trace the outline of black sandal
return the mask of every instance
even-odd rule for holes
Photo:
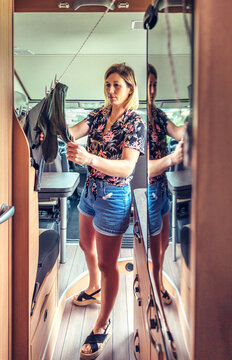
[[[172,303],[172,300],[167,290],[164,291],[164,293],[161,289],[161,297],[164,304],[168,305]]]
[[[106,344],[110,338],[111,334],[111,328],[110,324],[111,324],[110,318],[107,326],[103,334],[95,334],[94,335],[93,330],[90,334],[86,339],[83,345],[82,346],[86,344],[90,344],[92,352],[90,353],[83,353],[80,349],[80,359],[83,360],[92,360],[99,356],[100,354],[103,350]],[[102,345],[99,349],[98,344],[99,343],[103,344]]]
[[[82,306],[86,306],[90,304],[100,304],[101,302],[101,300],[94,297],[94,295],[95,295],[101,291],[101,287],[100,289],[90,294],[88,294],[84,291],[82,291],[77,295],[74,297],[73,302],[75,305]]]

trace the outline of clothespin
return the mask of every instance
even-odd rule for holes
[[[57,74],[55,74],[54,81],[54,89],[55,87],[58,82],[57,78]]]
[[[50,93],[53,89],[53,79],[50,86]]]
[[[49,97],[48,96],[48,92],[49,93],[47,89],[47,84],[45,87],[45,98]]]

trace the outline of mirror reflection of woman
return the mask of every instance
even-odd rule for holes
[[[70,132],[76,140],[88,134],[87,149],[75,142],[67,143],[67,159],[76,163],[88,166],[88,176],[79,204],[79,214],[80,246],[84,252],[89,272],[89,284],[87,288],[75,296],[74,303],[79,306],[85,306],[92,303],[101,303],[101,310],[91,333],[87,338],[81,349],[80,354],[80,359],[94,359],[100,354],[110,335],[110,315],[117,295],[119,284],[119,272],[117,266],[117,261],[120,250],[122,237],[129,225],[131,210],[131,196],[130,183],[136,163],[140,154],[144,152],[145,134],[144,120],[134,111],[138,106],[138,96],[136,82],[133,70],[124,64],[114,64],[106,71],[104,89],[106,101],[104,107],[92,111],[85,120],[70,128]]]
[[[148,198],[149,231],[150,235],[150,248],[153,267],[153,274],[161,306],[164,304],[169,305],[172,301],[171,297],[165,288],[163,283],[162,272],[165,252],[169,243],[169,204],[167,196],[167,182],[165,172],[172,166],[183,162],[183,141],[185,130],[185,126],[177,126],[169,120],[165,113],[156,107],[155,102],[157,83],[157,73],[155,68],[149,63],[148,68],[148,149],[149,153],[148,170],[149,175]],[[178,141],[174,153],[168,154],[166,134]]]

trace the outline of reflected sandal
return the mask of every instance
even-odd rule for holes
[[[90,304],[100,304],[101,302],[101,300],[94,297],[94,295],[95,295],[101,291],[101,287],[100,289],[90,294],[87,294],[85,291],[81,291],[78,295],[74,297],[73,302],[75,305],[82,306],[86,306]]]
[[[95,334],[94,335],[93,330],[90,334],[86,339],[83,345],[88,344],[91,346],[92,353],[83,353],[80,349],[80,359],[83,360],[92,360],[99,356],[103,350],[106,344],[110,338],[111,336],[111,323],[110,318],[107,326],[103,334]],[[99,349],[98,344],[102,344],[102,345]]]
[[[175,342],[170,331],[168,329],[167,334],[168,338],[170,342],[171,350],[174,358],[177,359],[178,359],[177,355]]]
[[[167,291],[166,289],[164,292],[161,290],[161,297],[164,304],[168,305],[172,303],[172,300],[168,292]]]

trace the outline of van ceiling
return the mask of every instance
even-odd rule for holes
[[[84,12],[16,12],[14,18],[15,69],[32,100],[44,98],[45,86],[49,87],[56,74],[58,79],[82,44],[93,27],[106,9],[102,7],[101,13],[92,11]],[[60,80],[68,86],[67,99],[88,100],[104,100],[103,83],[104,73],[112,63],[125,62],[133,68],[135,72],[139,89],[139,100],[146,100],[146,30],[131,30],[132,21],[143,21],[144,12],[120,12],[110,11],[103,19],[85,45],[78,56]],[[160,13],[158,22],[154,30],[149,35],[149,47],[150,61],[157,67],[159,79],[157,96],[161,99],[175,99],[171,78],[171,74],[167,52],[167,42],[165,26],[165,15]],[[183,14],[169,14],[172,32],[172,51],[177,74],[181,98],[188,98],[187,87],[190,82],[190,48],[184,25]],[[16,9],[19,9],[19,4],[30,3],[25,0],[16,1]],[[40,6],[53,1],[39,1]],[[141,4],[146,2],[133,1],[133,3]],[[34,5],[32,0],[29,5]]]

